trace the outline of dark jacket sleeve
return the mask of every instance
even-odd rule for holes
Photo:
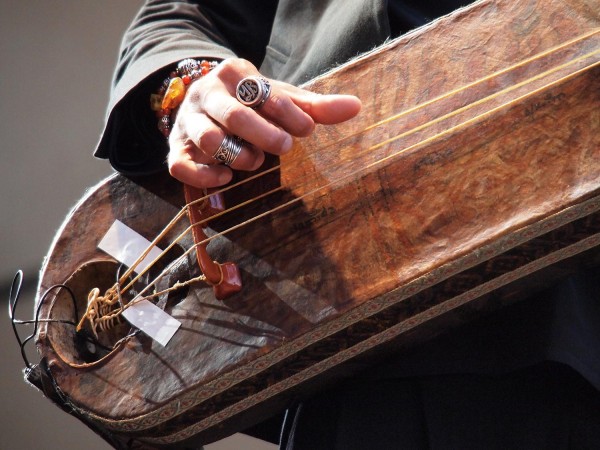
[[[277,1],[262,1],[257,9],[255,2],[237,2],[230,0],[203,1],[201,6],[195,2],[154,0],[146,3],[135,18],[123,38],[113,81],[104,129],[95,153],[97,157],[108,158],[115,169],[126,174],[142,174],[151,173],[163,168],[167,151],[166,142],[156,127],[156,119],[149,107],[149,97],[178,61],[188,58],[222,59],[235,56],[245,57],[259,63],[261,45],[265,48]],[[247,39],[252,34],[255,39]]]

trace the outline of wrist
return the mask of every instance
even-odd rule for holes
[[[200,60],[188,58],[178,63],[176,67],[162,83],[156,93],[151,94],[150,99],[150,107],[156,114],[158,121],[157,125],[160,132],[167,138],[170,134],[175,112],[183,100],[186,92],[191,83],[209,73],[212,69],[218,65],[217,61]]]

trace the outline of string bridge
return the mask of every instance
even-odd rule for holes
[[[106,331],[114,327],[123,321],[121,316],[123,309],[118,300],[118,294],[117,289],[114,285],[106,291],[104,295],[100,295],[100,289],[96,287],[91,290],[88,295],[87,307],[78,324],[75,331],[79,332],[82,329],[86,320],[88,320],[94,336],[98,339],[98,331]]]
[[[192,234],[195,245],[198,264],[208,283],[213,286],[213,290],[216,298],[222,300],[240,291],[242,287],[241,275],[236,264],[232,262],[219,263],[211,258],[207,250],[207,243],[208,239],[201,225],[212,216],[224,210],[222,195],[217,194],[207,195],[207,191],[185,184],[184,188],[185,200],[187,205],[189,219],[192,226]],[[198,202],[201,198],[204,201]]]

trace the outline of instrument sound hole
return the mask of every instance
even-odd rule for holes
[[[102,296],[115,283],[119,264],[112,261],[92,261],[83,265],[74,272],[64,284],[72,291],[74,299],[66,288],[60,289],[54,299],[51,307],[48,328],[48,337],[56,353],[67,363],[74,366],[85,365],[96,362],[110,354],[113,350],[116,343],[125,337],[131,332],[131,326],[123,319],[113,321],[105,330],[97,330],[97,339],[87,319],[81,331],[76,332],[76,326],[86,312],[89,292],[94,288],[98,288]]]

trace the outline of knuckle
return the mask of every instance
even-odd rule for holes
[[[202,102],[204,98],[204,94],[210,89],[206,85],[208,81],[202,78],[190,84],[185,96],[184,101],[182,104],[182,108],[187,107],[191,104],[198,104]]]
[[[292,102],[287,97],[284,99],[279,95],[271,91],[268,99],[265,103],[265,106],[268,106],[274,112],[278,112],[284,110],[287,104]]]
[[[265,136],[265,148],[272,152],[277,154],[282,153],[284,149],[284,145],[287,139],[287,134],[282,131],[278,132],[270,133]]]
[[[240,63],[241,59],[239,58],[228,58],[224,60],[218,65],[217,69],[217,73],[220,74],[228,74],[232,72],[233,71],[237,71],[237,68]]]
[[[293,102],[289,97],[275,93],[271,92],[271,93],[264,105],[260,108],[266,108],[265,112],[268,116],[281,119],[289,118],[294,116],[295,110],[296,108]]]
[[[209,128],[200,130],[197,135],[195,141],[195,145],[202,150],[210,151],[214,149],[218,144],[217,144],[220,137],[220,130],[213,128]]]
[[[185,164],[181,160],[177,158],[173,158],[169,157],[168,160],[168,166],[169,172],[173,177],[177,179],[181,179],[185,173]]]
[[[237,105],[236,103],[231,103],[222,110],[221,117],[222,122],[226,127],[230,129],[238,127],[243,123],[245,114],[246,112],[241,105]]]
[[[314,128],[314,122],[304,113],[300,111],[289,97],[272,94],[269,98],[265,105],[269,110],[265,112],[271,117],[280,118],[278,121],[285,129],[295,136],[304,137],[310,135]]]
[[[313,132],[315,125],[313,121],[307,118],[301,118],[297,124],[293,134],[299,137],[307,137]]]
[[[221,79],[226,80],[232,80],[240,77],[242,73],[252,72],[256,72],[255,66],[250,62],[242,58],[227,58],[220,63],[214,71],[215,75]]]

